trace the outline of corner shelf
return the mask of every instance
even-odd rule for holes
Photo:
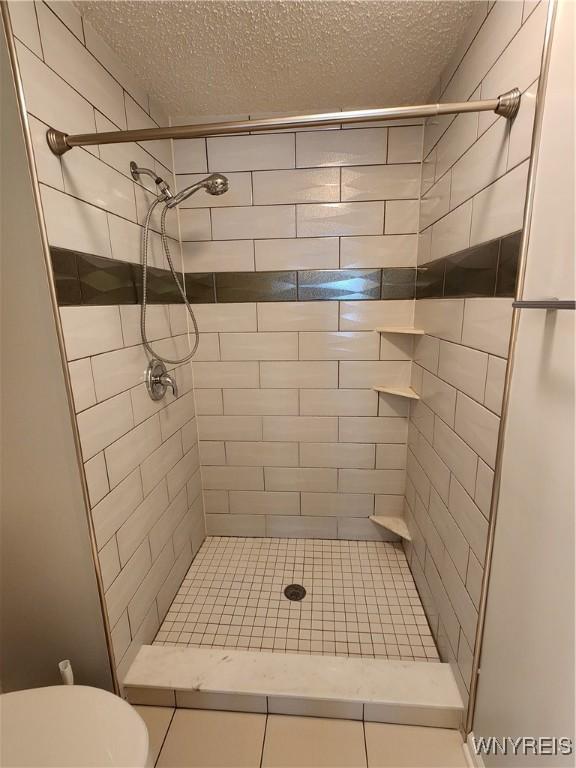
[[[414,400],[420,400],[420,396],[410,387],[389,387],[383,386],[375,385],[371,388],[375,391],[379,392],[398,396]]]
[[[411,537],[406,524],[404,518],[400,516],[372,516],[368,518],[376,524],[396,534],[406,540],[411,541]]]
[[[414,335],[426,335],[424,330],[411,327],[391,326],[381,326],[374,329],[376,332],[383,333],[392,333]]]

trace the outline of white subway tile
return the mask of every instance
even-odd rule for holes
[[[454,423],[454,419],[457,390],[428,371],[424,371],[422,381],[422,399],[425,404],[449,425],[453,427]]]
[[[439,359],[438,376],[455,387],[479,402],[483,400],[488,364],[488,358],[486,354],[462,345],[441,341]]]
[[[92,509],[92,515],[97,545],[100,548],[110,539],[129,517],[143,499],[141,479],[139,469],[136,469],[127,477]]]
[[[195,399],[196,411],[198,415],[219,415],[223,414],[222,390],[211,390],[199,389],[195,388]]]
[[[228,464],[234,466],[276,466],[287,467],[298,466],[299,460],[299,451],[297,443],[266,442],[226,442],[226,456]]]
[[[307,204],[297,206],[297,231],[299,237],[313,237],[343,235],[378,235],[383,233],[384,211],[384,202],[357,202],[355,203],[341,203]]]
[[[405,470],[355,469],[342,469],[338,471],[339,476],[338,489],[343,492],[354,493],[399,494],[404,493],[405,481]]]
[[[434,435],[434,448],[456,477],[469,492],[473,494],[476,480],[477,456],[471,448],[448,426],[442,420],[437,418],[435,422]]]
[[[257,304],[258,326],[258,331],[323,331],[338,330],[338,302],[322,301],[314,302],[269,302]]]
[[[352,201],[413,199],[419,197],[420,177],[420,164],[400,164],[399,165],[359,166],[342,169],[342,201]]]
[[[453,478],[451,482],[449,509],[451,513],[470,545],[472,550],[480,562],[484,564],[488,529],[488,521],[476,506],[461,485]]]
[[[129,603],[128,612],[131,626],[139,627],[167,578],[174,563],[174,553],[172,545],[168,544],[164,549],[141,581],[138,588]]]
[[[490,184],[506,172],[510,128],[505,121],[499,120],[476,141],[476,142],[455,164],[452,169],[452,180],[450,198],[450,207],[454,208]]]
[[[300,494],[296,492],[250,491],[230,491],[230,513],[245,515],[251,514],[268,515],[300,515]]]
[[[117,545],[115,539],[111,539],[102,549],[98,554],[98,558],[104,591],[107,590],[119,573],[121,568],[119,558]]]
[[[9,0],[8,5],[11,25],[14,36],[23,43],[40,58],[43,58],[40,36],[34,2],[24,2],[21,0]]]
[[[193,364],[195,387],[207,389],[236,388],[257,388],[259,384],[259,368],[257,362],[198,362]]]
[[[110,241],[105,212],[95,207],[41,184],[40,186],[43,211],[50,245],[107,257],[111,256]]]
[[[474,197],[473,206],[470,245],[475,245],[515,231],[521,229],[523,225],[523,215],[527,184],[528,160],[506,174]]]
[[[427,300],[423,299],[416,302],[414,325],[425,330],[427,334],[449,341],[460,342],[462,337],[462,329],[464,310],[464,299],[437,299]],[[474,346],[465,341],[463,342],[470,346]]]
[[[96,397],[90,360],[86,358],[69,363],[69,370],[76,412],[82,411],[96,403]]]
[[[440,179],[454,164],[475,142],[478,134],[478,113],[465,113],[457,116],[439,141],[436,150],[435,180]]]
[[[445,557],[442,564],[441,573],[442,580],[455,611],[463,631],[470,645],[474,644],[478,615],[477,611],[450,557]]]
[[[299,337],[299,356],[301,360],[377,360],[379,356],[379,336],[372,332],[300,332]]]
[[[122,570],[105,594],[108,617],[113,626],[126,609],[129,602],[138,588],[149,569],[151,564],[150,552],[148,542],[145,541]]]
[[[157,127],[156,123],[136,102],[128,93],[125,93],[125,106],[127,119],[128,129],[153,128]],[[162,163],[165,168],[172,169],[172,142],[169,140],[140,142],[141,146],[151,155]]]
[[[296,362],[260,362],[260,383],[263,388],[314,388],[329,389],[338,387],[338,363],[334,361],[309,362],[300,361]]]
[[[209,536],[266,536],[266,519],[264,515],[236,514],[238,515],[207,515],[206,520],[206,531]]]
[[[338,168],[312,169],[278,170],[261,171],[253,173],[253,199],[254,205],[265,205],[299,203],[313,203],[334,202],[340,200],[340,172]]]
[[[344,268],[415,267],[416,263],[417,236],[413,234],[406,235],[390,235],[347,237],[341,239],[340,267]]]
[[[416,233],[418,231],[419,209],[419,200],[387,200],[386,207],[384,233],[388,235]]]
[[[84,468],[90,503],[92,508],[109,492],[109,485],[103,451],[85,463]]]
[[[417,443],[414,449],[415,455],[431,482],[433,487],[437,490],[441,498],[446,502],[448,501],[450,478],[450,471],[423,435],[419,435]]]
[[[479,298],[465,300],[462,343],[474,348],[479,349],[500,357],[507,357],[512,315],[512,300],[503,298]]]
[[[151,550],[153,561],[157,558],[170,538],[180,526],[185,525],[185,530],[180,532],[188,532],[194,522],[191,510],[187,515],[187,502],[186,491],[183,489],[180,493],[167,507],[158,519],[150,531],[149,536]],[[179,546],[174,545],[175,552],[180,552],[184,543]],[[178,582],[178,589],[181,582]]]
[[[234,331],[257,331],[256,304],[250,303],[232,304],[197,304],[192,306],[202,332]],[[258,330],[291,330],[282,328],[265,328],[259,327]]]
[[[485,391],[484,396],[484,405],[500,416],[501,411],[506,369],[506,360],[496,357],[490,356],[488,360],[488,366]]]
[[[92,367],[97,398],[101,401],[130,388],[144,382],[148,363],[148,357],[142,346],[135,346],[101,354],[92,358]]]
[[[300,413],[304,416],[310,415],[317,416],[376,416],[378,408],[378,398],[377,393],[371,390],[360,390],[338,389],[327,390],[301,389],[300,394]]]
[[[169,501],[165,482],[161,483],[143,500],[118,530],[116,536],[120,560],[123,567],[148,535],[168,506]]]
[[[374,514],[374,495],[366,493],[353,494],[339,493],[313,493],[303,492],[301,495],[302,515],[310,516],[353,517],[366,517]]]
[[[410,363],[401,361],[342,361],[339,366],[340,370],[339,383],[343,388],[356,389],[354,388],[365,389],[377,385],[384,386],[401,387],[409,385]]]
[[[177,433],[163,443],[154,451],[147,456],[141,463],[141,469],[143,489],[145,495],[149,493],[176,464],[183,456],[182,442],[180,434]]]
[[[471,43],[484,22],[491,5],[487,0],[483,0],[474,4],[474,8],[472,16],[461,37],[447,65],[441,75],[440,82],[443,89],[449,81],[457,68]]]
[[[494,468],[499,426],[500,420],[495,414],[465,395],[459,393],[457,398],[456,409],[455,430],[479,455],[490,467]]]
[[[206,140],[202,138],[200,139],[186,139],[176,140],[173,142],[174,152],[174,160],[175,168],[179,174],[200,173],[206,173],[208,169],[207,166],[207,157]]]
[[[212,231],[214,239],[221,240],[264,238],[279,238],[294,237],[296,233],[296,214],[294,206],[277,206],[239,207],[212,209]]]
[[[158,417],[154,416],[137,427],[105,449],[105,455],[111,487],[114,487],[147,457],[151,453],[157,448],[161,441],[160,427]]]
[[[312,538],[333,539],[337,538],[337,518],[325,517],[283,516],[278,515],[266,519],[266,535],[271,537],[306,538]]]
[[[338,518],[338,538],[343,540],[386,541],[398,541],[399,537],[395,534],[386,530],[372,521],[364,518],[353,517],[351,518]]]
[[[437,373],[438,369],[440,341],[436,337],[425,335],[418,338],[415,343],[414,356],[414,361],[432,373]]]
[[[133,425],[133,420],[129,394],[125,393],[90,408],[77,415],[77,420],[83,457],[85,461],[90,458],[129,431]]]
[[[387,128],[368,128],[366,129],[351,129],[346,131],[314,132],[301,132],[296,135],[296,163],[297,167],[354,165],[387,163]]]
[[[121,128],[126,128],[126,121],[122,88],[78,40],[48,9],[44,4],[36,5],[45,61],[57,73]]]
[[[70,133],[92,132],[96,130],[93,106],[26,48],[17,41],[16,45],[19,68],[24,88],[26,110],[48,125]],[[66,123],[61,123],[64,117]],[[20,0],[16,3],[20,6]]]
[[[180,208],[178,211],[180,226],[180,230],[182,241],[206,241],[211,240],[211,221],[209,208],[200,208],[196,209],[190,208]]]
[[[434,224],[432,230],[432,238],[430,258],[435,260],[467,248],[470,243],[469,239],[473,204],[471,200],[452,211]]]
[[[371,444],[349,443],[303,443],[300,447],[300,464],[304,467],[360,468],[374,468],[375,462],[375,446]]]
[[[536,101],[538,86],[538,81],[535,81],[522,95],[522,99],[519,111],[510,129],[510,135],[507,168],[511,169],[530,156],[536,105]]]
[[[224,389],[223,394],[223,412],[232,415],[298,415],[298,389],[292,389]],[[199,390],[196,390],[198,404]]]
[[[374,443],[405,443],[407,434],[407,420],[403,418],[387,417],[339,417],[339,438],[341,442]]]
[[[255,266],[257,271],[276,270],[313,269],[322,269],[339,268],[339,241],[337,237],[326,237],[324,238],[309,238],[287,239],[258,240],[254,241],[255,257]]]
[[[146,330],[149,340],[155,340],[171,336],[169,317],[169,307],[166,305],[152,305],[147,307],[146,318]],[[123,305],[119,307],[121,319],[123,337],[125,347],[141,344],[140,316],[141,312],[140,306],[132,305]]]
[[[195,413],[194,402],[194,393],[191,391],[181,395],[160,411],[159,415],[162,438],[164,440],[171,436],[187,422],[194,417]]]
[[[340,301],[340,330],[349,330],[353,331],[370,330],[383,325],[396,326],[411,326],[413,321],[414,302],[409,300],[386,300],[382,301]]]
[[[475,502],[486,518],[489,518],[493,483],[494,472],[479,458],[477,472],[475,489],[471,490]]]
[[[294,136],[290,134],[264,134],[266,135],[214,137],[207,139],[208,161],[209,170],[218,172],[252,170],[294,168],[295,164],[295,153]]]
[[[185,454],[180,461],[176,463],[166,476],[168,487],[169,498],[172,500],[176,497],[182,488],[189,484],[196,473],[199,481],[200,477],[198,469],[199,465],[198,449],[196,444]],[[201,494],[201,488],[199,488],[197,495]],[[190,501],[194,501],[195,497],[190,497]]]
[[[337,491],[337,470],[328,468],[276,467],[264,467],[266,489],[273,491]]]
[[[263,439],[269,441],[276,441],[325,442],[338,442],[338,421],[337,417],[277,416],[263,416]]]
[[[422,126],[413,126],[409,127],[390,127],[388,133],[388,152],[387,163],[410,163],[419,164],[422,156],[422,148],[423,130]]]
[[[421,231],[425,229],[449,212],[450,207],[451,171],[442,177],[438,182],[428,189],[422,197],[420,203],[420,218],[419,227]],[[422,263],[426,260],[420,257],[419,262]]]
[[[247,490],[264,490],[264,479],[262,467],[207,466],[202,468],[202,476],[205,489]]]
[[[208,415],[198,417],[198,431],[201,440],[234,440],[257,441],[262,439],[262,419],[258,416],[220,416]]]
[[[407,450],[405,445],[393,444],[380,444],[376,446],[376,460],[375,469],[406,469]]]
[[[278,332],[276,333],[220,333],[220,347],[222,360],[298,360],[298,334],[294,332]]]
[[[204,505],[206,515],[221,514],[229,514],[229,492],[225,490],[204,490]]]
[[[60,19],[73,34],[82,42],[84,42],[84,36],[83,25],[80,13],[74,5],[64,0],[45,0],[46,4]]]

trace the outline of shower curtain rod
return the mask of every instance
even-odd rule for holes
[[[57,155],[62,155],[75,146],[84,146],[168,139],[200,138],[218,135],[308,127],[319,127],[342,124],[350,124],[383,120],[429,117],[440,115],[487,111],[491,111],[508,119],[514,118],[519,109],[521,93],[517,87],[499,96],[495,99],[452,103],[394,107],[337,112],[320,114],[265,118],[252,121],[248,120],[177,126],[70,135],[52,128],[47,130],[47,142],[52,152]]]

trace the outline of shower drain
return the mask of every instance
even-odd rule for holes
[[[284,594],[289,600],[294,601],[298,601],[302,600],[306,596],[306,592],[305,588],[301,585],[297,584],[289,584],[284,590]]]

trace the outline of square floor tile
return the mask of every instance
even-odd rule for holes
[[[268,720],[262,760],[262,768],[366,768],[366,755],[364,741],[363,724],[359,722],[308,717],[293,717],[269,715]]]
[[[454,730],[425,727],[394,725],[365,722],[365,731],[369,768],[464,768],[466,765],[460,733]]]
[[[259,768],[261,759],[266,721],[266,715],[229,712],[219,712],[199,710],[181,710],[176,711],[157,763],[158,768]]]

